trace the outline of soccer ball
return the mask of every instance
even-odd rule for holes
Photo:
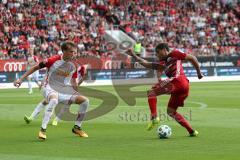
[[[168,138],[171,136],[172,132],[170,127],[166,125],[160,125],[157,130],[158,137],[161,139]]]

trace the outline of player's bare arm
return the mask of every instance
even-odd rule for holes
[[[190,62],[191,62],[192,66],[193,65],[197,72],[198,78],[201,79],[203,78],[203,74],[201,72],[199,63],[196,57],[192,55],[188,54],[185,59],[186,60]]]
[[[78,87],[77,78],[72,78],[71,80],[71,84],[74,90],[78,92]]]
[[[36,65],[31,68],[26,72],[18,79],[15,81],[14,82],[14,86],[19,87],[24,79],[36,71],[40,69],[40,67],[38,64]]]
[[[83,78],[78,81],[78,85],[79,87],[86,78],[86,74],[83,75],[85,76],[81,77]]]
[[[78,85],[79,87],[82,83],[84,79],[82,79],[78,81]]]
[[[131,49],[127,51],[127,53],[130,57],[131,56],[138,62],[143,66],[146,68],[157,70],[164,70],[165,67],[157,63],[151,62],[148,61],[140,57],[135,54],[134,54],[132,49]]]

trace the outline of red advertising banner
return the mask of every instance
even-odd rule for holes
[[[96,69],[100,70],[109,69],[116,69],[131,68],[131,59],[128,57],[124,55],[118,55],[113,58],[105,57],[106,58],[90,57],[91,56],[87,57],[80,58],[76,60],[77,63],[83,65],[88,64],[90,67],[90,69]]]
[[[25,71],[26,69],[26,60],[22,59],[23,60],[0,60],[0,72],[12,72]]]
[[[130,68],[130,61],[129,59],[125,59],[117,58],[119,59],[104,58],[100,58],[102,59],[95,57],[90,57],[86,58],[81,58],[75,61],[81,65],[88,64],[90,65],[90,69],[97,69],[101,70],[108,69],[115,69]],[[9,59],[11,60],[0,60],[0,72],[14,72],[25,71],[26,69],[26,64],[27,64],[26,60],[23,59],[19,60]]]

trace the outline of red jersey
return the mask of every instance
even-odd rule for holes
[[[168,58],[167,56],[166,60],[162,60],[161,59],[160,64],[162,64],[166,67],[164,71],[167,77],[170,78],[176,78],[180,76],[185,76],[184,71],[182,65],[182,60],[185,60],[185,58],[187,54],[178,50],[173,50],[173,51],[169,53]]]
[[[85,69],[84,65],[83,65],[79,67],[78,70],[78,80],[81,80],[84,76],[86,71],[86,67]]]

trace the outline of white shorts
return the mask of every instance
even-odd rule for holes
[[[43,86],[41,90],[42,92],[42,94],[47,102],[49,102],[49,97],[52,95],[56,95],[58,98],[58,103],[69,104],[73,104],[71,103],[75,102],[76,97],[80,95],[81,94],[76,91],[74,91],[67,93],[61,93],[53,89],[48,85],[47,86]]]
[[[39,71],[38,70],[36,71],[30,75],[27,77],[36,81],[38,81],[39,77]]]

